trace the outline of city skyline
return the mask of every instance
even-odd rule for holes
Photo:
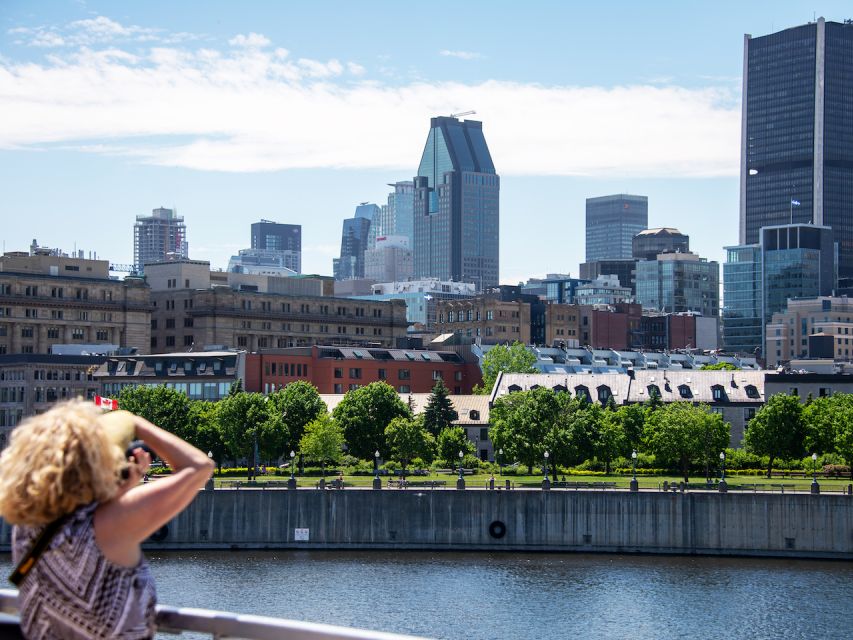
[[[118,9],[108,2],[9,3],[0,21],[0,102],[7,117],[0,127],[0,166],[8,178],[4,217],[17,214],[28,222],[3,226],[4,250],[24,250],[35,236],[44,245],[90,250],[121,264],[132,262],[132,220],[159,205],[178,208],[193,239],[190,255],[224,268],[250,223],[264,217],[303,225],[303,272],[327,273],[339,247],[337,228],[358,202],[385,202],[388,183],[412,179],[426,119],[472,108],[487,128],[496,171],[501,175],[501,282],[513,283],[550,272],[576,272],[583,255],[584,199],[618,192],[649,195],[649,227],[675,226],[694,237],[694,251],[709,259],[722,260],[723,246],[737,243],[740,91],[744,32],[757,36],[805,23],[817,14],[838,22],[848,17],[839,2],[814,7],[801,3],[722,3],[701,13],[665,2],[641,8],[617,2],[598,9],[539,3],[521,12],[499,7],[452,7],[458,19],[437,27],[429,43],[416,43],[389,28],[396,18],[377,6],[353,7],[340,3],[274,9],[261,3],[239,12],[217,2],[203,15],[186,5],[175,10],[162,2]],[[562,233],[554,251],[541,251],[535,233],[545,228]],[[466,20],[477,15],[478,29],[465,28]],[[641,43],[628,38],[642,32]]]

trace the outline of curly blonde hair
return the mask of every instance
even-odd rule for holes
[[[49,523],[83,505],[96,501],[106,501],[112,498],[118,490],[122,469],[126,464],[121,448],[109,439],[98,418],[103,412],[92,403],[77,399],[58,404],[43,414],[29,418],[13,431],[10,444],[0,456],[0,515],[9,523],[37,526]]]

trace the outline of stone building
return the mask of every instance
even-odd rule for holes
[[[0,354],[50,353],[54,345],[104,345],[112,349],[119,347],[147,350],[150,339],[150,289],[141,278],[129,277],[122,281],[109,279],[109,262],[54,255],[31,255],[21,252],[11,252],[0,257]]]
[[[221,274],[209,271],[209,263],[197,261],[177,261],[147,265],[146,274],[151,284],[152,305],[150,351],[200,350],[214,348],[233,348],[250,351],[321,344],[390,347],[406,335],[407,326],[405,302],[399,300],[385,301],[367,301],[329,297],[318,294],[329,290],[327,279],[318,279],[317,294],[288,293],[287,286],[312,283],[311,278],[281,278],[228,274],[221,284],[212,281]],[[264,280],[243,281],[247,277]]]

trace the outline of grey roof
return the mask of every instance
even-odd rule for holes
[[[537,386],[551,388],[565,388],[575,395],[577,387],[587,387],[593,400],[598,400],[598,387],[608,387],[617,404],[642,403],[649,399],[649,386],[656,385],[664,402],[681,401],[701,402],[713,405],[740,403],[759,405],[764,402],[764,371],[741,370],[736,371],[669,370],[635,370],[632,376],[627,373],[553,373],[531,374],[503,373],[499,376],[492,393],[491,400],[517,390],[528,390]],[[714,387],[721,389],[722,399],[715,399]],[[687,390],[683,396],[681,386]]]

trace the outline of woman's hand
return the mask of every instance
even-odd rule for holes
[[[121,484],[120,492],[126,491],[133,487],[138,485],[149,469],[151,464],[151,455],[141,447],[136,447],[128,459],[128,478]]]

